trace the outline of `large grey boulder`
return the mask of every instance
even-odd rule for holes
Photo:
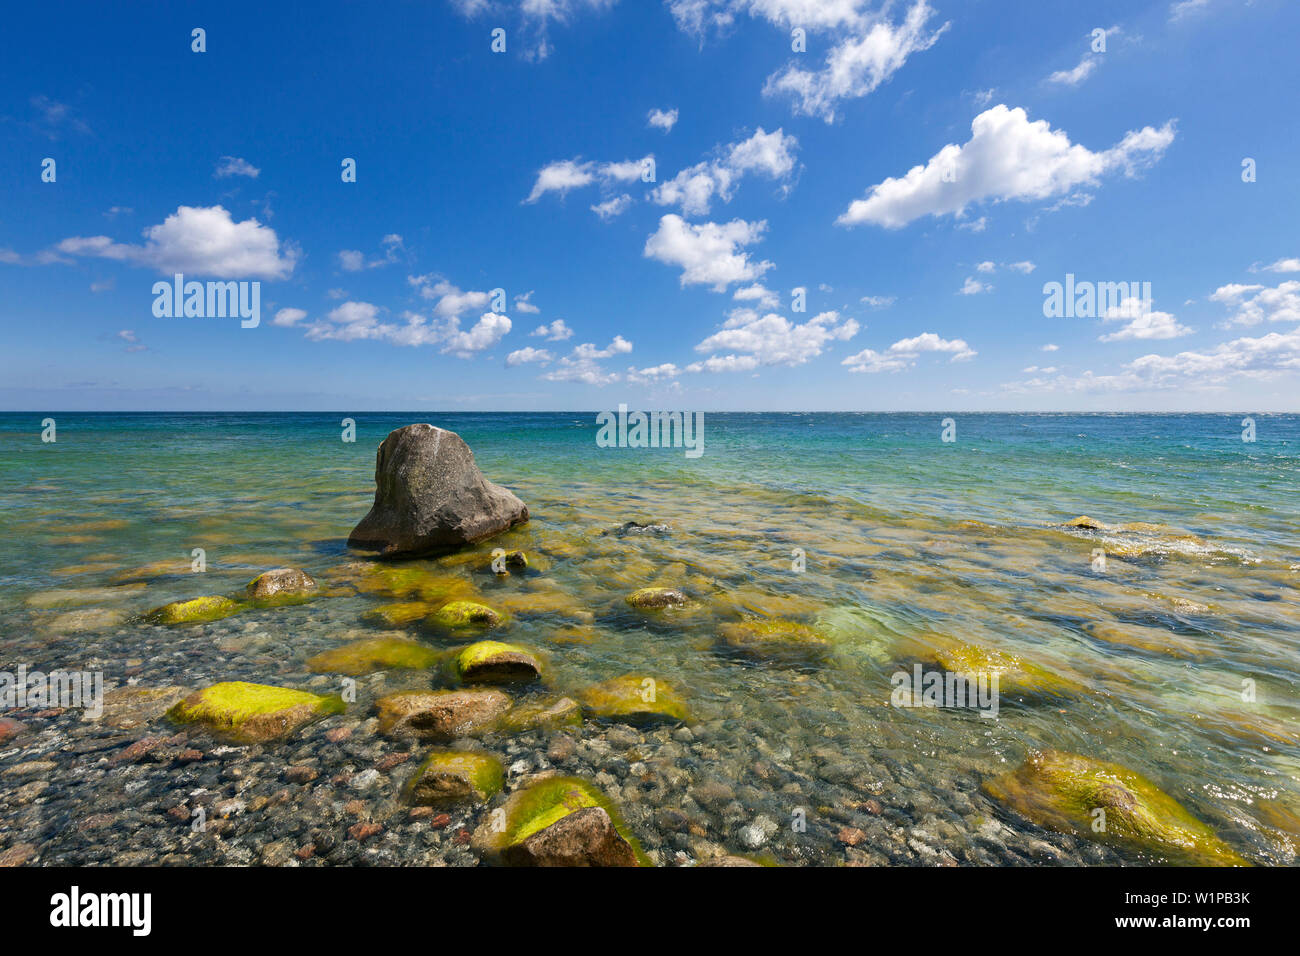
[[[512,492],[487,480],[477,467],[468,445],[455,433],[429,424],[412,424],[391,432],[379,446],[376,462],[376,495],[371,511],[353,530],[348,541],[349,547],[380,552],[384,556],[397,557],[444,553],[492,536],[528,519],[528,507]]]

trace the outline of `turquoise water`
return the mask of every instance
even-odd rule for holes
[[[483,547],[521,547],[540,558],[528,579],[499,581],[475,565],[425,564],[460,575],[485,603],[539,599],[586,610],[516,615],[507,637],[547,650],[560,692],[626,672],[652,672],[683,689],[701,726],[714,735],[716,762],[707,773],[752,784],[755,728],[769,732],[766,748],[817,784],[832,752],[852,767],[891,763],[898,783],[942,795],[957,774],[979,780],[1014,767],[1034,748],[1052,747],[1122,764],[1153,780],[1254,863],[1290,862],[1297,838],[1287,828],[1300,812],[1300,416],[1256,415],[1257,441],[1242,442],[1242,415],[959,415],[954,443],[941,442],[942,416],[925,414],[707,414],[704,456],[688,460],[679,449],[598,449],[594,413],[356,414],[356,442],[341,441],[343,414],[53,414],[58,441],[41,442],[41,414],[0,414],[0,640],[5,666],[81,664],[77,648],[110,631],[128,647],[136,615],[171,600],[237,591],[257,571],[287,564],[329,581],[358,558],[344,546],[348,532],[371,504],[375,447],[391,429],[422,420],[456,431],[470,444],[483,471],[529,503],[531,523]],[[203,675],[304,683],[306,657],[364,635],[375,595],[350,592],[291,608],[253,612],[257,635],[240,643],[227,621],[181,631],[184,640],[222,644],[222,661],[203,661]],[[914,661],[932,661],[955,642],[972,642],[1026,659],[1072,689],[1047,702],[1010,693],[996,721],[963,711],[889,707],[891,675]],[[833,660],[800,669],[740,661],[715,650],[717,625],[752,614],[811,622],[835,639]],[[701,608],[675,623],[630,614],[622,596],[647,584],[681,587]],[[601,535],[628,520],[666,522],[666,537]],[[979,810],[945,838],[957,847],[979,826]],[[100,661],[108,684],[121,683],[125,659]],[[1110,527],[1101,531],[1061,526],[1082,514]],[[189,573],[194,548],[205,551],[207,571]],[[149,685],[149,667],[136,662],[132,676]],[[1012,829],[1031,829],[1013,814],[999,815]],[[1117,860],[1142,861],[1141,852],[1120,849]],[[1255,700],[1242,700],[1243,681],[1253,682]]]

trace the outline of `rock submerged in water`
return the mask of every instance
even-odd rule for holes
[[[317,589],[317,583],[313,578],[301,570],[292,568],[276,568],[263,573],[246,585],[246,593],[252,600],[263,601],[287,598],[303,598]]]
[[[719,648],[741,657],[760,662],[794,665],[820,663],[830,658],[833,652],[833,644],[812,626],[795,621],[780,619],[747,619],[743,621],[723,623],[719,628]]]
[[[258,743],[282,738],[315,719],[344,711],[345,705],[339,696],[323,696],[288,688],[237,681],[220,683],[196,691],[173,706],[167,713],[173,721],[183,724],[196,723],[218,736],[240,743]]]
[[[1040,826],[1063,833],[1134,847],[1200,865],[1249,865],[1246,861],[1215,835],[1213,831],[1147,779],[1121,765],[1094,760],[1080,755],[1052,750],[1032,753],[1020,768],[984,783],[985,792]],[[1099,819],[1105,821],[1102,829],[1095,828]]]
[[[406,788],[407,799],[412,803],[425,806],[459,803],[485,803],[501,791],[504,781],[504,772],[501,762],[495,757],[486,753],[435,750],[427,755],[412,777]]]
[[[554,776],[536,782],[512,795],[503,808],[504,827],[491,820],[481,825],[474,838],[480,849],[499,862],[512,866],[566,867],[629,867],[650,864],[628,833],[610,800],[585,781],[574,777]]]
[[[224,596],[205,596],[187,600],[173,602],[150,611],[146,616],[146,620],[154,623],[172,626],[185,624],[210,622],[231,616],[247,606]]]
[[[470,645],[455,655],[452,666],[456,677],[466,684],[503,684],[528,683],[540,679],[542,672],[542,663],[534,653],[522,646],[496,641],[481,641]]]
[[[449,629],[458,629],[476,627],[495,627],[501,623],[502,617],[497,611],[473,601],[459,600],[447,603],[430,614],[427,620],[431,627]]]
[[[636,590],[627,596],[626,601],[632,607],[642,609],[658,609],[676,607],[683,607],[689,603],[689,599],[686,594],[677,589],[656,587],[648,587]]]
[[[378,552],[387,557],[416,556],[449,552],[492,536],[529,519],[528,507],[512,492],[487,480],[481,473],[467,444],[456,433],[427,424],[412,424],[391,432],[379,447],[376,459],[376,496],[371,510],[353,530],[347,542],[350,547]]]
[[[629,674],[597,684],[581,692],[579,698],[589,716],[597,719],[634,725],[646,725],[660,723],[685,723],[688,717],[685,703],[675,690],[665,682],[642,675]]]
[[[498,690],[459,690],[455,691],[410,691],[391,694],[377,700],[380,732],[390,736],[437,740],[451,740],[457,737],[481,734],[495,728],[512,704],[509,696]]]
[[[437,650],[414,641],[392,638],[373,638],[354,642],[316,654],[306,661],[307,668],[315,673],[339,673],[351,676],[362,676],[379,670],[398,669],[427,669],[433,667],[441,656]]]

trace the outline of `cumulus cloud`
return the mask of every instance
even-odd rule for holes
[[[550,323],[540,325],[529,335],[533,337],[540,337],[550,341],[562,341],[571,338],[574,334],[572,329],[561,319],[557,319]]]
[[[605,200],[590,207],[602,220],[608,222],[622,214],[636,200],[630,195],[625,193]]]
[[[506,367],[513,367],[523,364],[534,363],[547,364],[552,360],[553,356],[548,350],[531,347],[527,347],[510,352],[506,359]]]
[[[458,318],[468,313],[485,311],[491,302],[491,293],[479,290],[464,291],[444,278],[434,275],[408,276],[408,283],[417,290],[421,297],[434,302],[434,313],[440,318]]]
[[[993,285],[981,282],[972,276],[967,276],[961,289],[958,290],[958,294],[965,295],[974,295],[993,291]]]
[[[343,250],[338,253],[339,267],[345,271],[360,271],[371,268],[378,268],[397,261],[404,250],[403,238],[397,234],[388,234],[381,239],[382,254],[378,257],[367,260],[365,254],[358,250]]]
[[[883,352],[867,349],[844,359],[841,364],[848,367],[854,373],[898,372],[912,367],[922,353],[938,353],[950,355],[952,362],[969,360],[977,354],[963,339],[944,339],[931,331],[897,341]]]
[[[1125,325],[1118,331],[1100,336],[1099,341],[1106,342],[1137,340],[1157,340],[1170,339],[1191,334],[1194,330],[1179,323],[1174,315],[1166,312],[1152,311],[1151,303],[1136,297],[1129,297],[1116,306],[1109,309],[1103,317],[1105,322],[1126,321]]]
[[[1261,285],[1228,284],[1219,288],[1210,296],[1212,301],[1221,303],[1233,310],[1234,314],[1228,321],[1229,325],[1251,326],[1266,322],[1300,322],[1300,281],[1289,279],[1272,288]]]
[[[1114,147],[1096,153],[1079,144],[1072,144],[1064,131],[1052,129],[1045,120],[1029,121],[1025,110],[1000,104],[974,117],[971,138],[963,145],[948,144],[923,165],[915,166],[899,179],[891,177],[871,188],[864,198],[853,201],[836,222],[841,225],[873,224],[896,229],[925,216],[962,215],[972,203],[1043,200],[1070,194],[1077,186],[1095,186],[1103,175],[1121,172],[1130,176],[1158,161],[1176,137],[1173,120],[1158,129],[1149,126],[1129,133]]]
[[[516,296],[514,302],[514,309],[519,312],[530,314],[540,313],[541,309],[531,302],[531,297],[534,293],[532,289],[521,295]]]
[[[231,156],[222,156],[214,172],[214,178],[227,178],[235,176],[254,178],[259,176],[260,170],[244,159]]]
[[[282,308],[277,312],[272,320],[273,325],[284,327],[293,327],[307,317],[307,311],[296,308]]]
[[[795,168],[795,152],[799,146],[796,137],[785,134],[780,128],[769,134],[760,126],[751,136],[723,147],[715,158],[708,159],[680,171],[673,178],[662,183],[652,191],[652,198],[660,205],[678,205],[685,215],[703,215],[708,213],[715,196],[725,202],[730,202],[741,179],[748,174],[755,173],[774,180],[785,180]]]
[[[609,345],[600,350],[592,343],[584,343],[575,347],[568,356],[560,358],[556,368],[543,376],[544,380],[560,382],[575,382],[601,386],[620,380],[619,373],[607,371],[599,364],[601,360],[632,351],[633,344],[617,334]]]
[[[1256,265],[1252,266],[1250,271],[1255,272],[1291,273],[1296,272],[1300,272],[1300,258],[1296,258],[1292,257],[1279,259],[1272,263],[1267,265]]]
[[[414,312],[403,312],[402,322],[381,322],[381,307],[368,302],[348,301],[337,306],[323,319],[304,326],[306,337],[314,341],[344,341],[375,340],[406,347],[435,346],[442,352],[468,358],[498,343],[511,329],[511,321],[506,315],[492,312],[485,312],[469,330],[462,330],[459,315],[429,318]]]
[[[754,284],[736,289],[732,296],[735,301],[752,302],[758,308],[773,309],[779,305],[779,297],[777,293],[759,283]]]
[[[181,207],[161,223],[144,230],[144,245],[120,244],[106,236],[72,237],[61,241],[55,248],[60,254],[106,258],[151,268],[167,276],[178,272],[229,279],[250,278],[280,279],[291,275],[299,256],[298,250],[287,243],[282,246],[274,230],[252,218],[236,224],[225,207]]]
[[[663,110],[655,108],[650,110],[647,116],[647,124],[652,128],[662,129],[667,134],[677,122],[679,113],[677,109]]]
[[[751,222],[737,219],[725,224],[713,223],[690,224],[674,213],[662,216],[658,229],[646,240],[644,256],[682,268],[681,285],[705,285],[720,293],[733,283],[755,281],[775,265],[769,261],[753,262],[743,248],[760,240],[767,227],[766,220]]]
[[[831,341],[850,339],[859,331],[859,325],[853,318],[842,319],[837,311],[823,312],[799,325],[776,313],[760,314],[750,309],[735,309],[721,329],[695,346],[696,351],[742,353],[742,355],[716,355],[705,361],[687,367],[693,371],[746,370],[762,366],[800,366],[819,355]]]

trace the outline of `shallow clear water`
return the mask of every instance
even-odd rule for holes
[[[375,445],[394,427],[422,420],[456,431],[470,444],[483,471],[529,503],[531,523],[482,546],[478,563],[442,562],[486,602],[557,609],[514,616],[506,636],[549,654],[552,688],[570,692],[596,680],[634,671],[657,675],[682,690],[709,742],[708,758],[688,768],[692,779],[720,777],[761,792],[775,818],[789,810],[751,769],[764,758],[800,771],[805,796],[833,798],[843,775],[892,767],[890,790],[943,796],[959,780],[979,780],[1017,765],[1033,748],[1052,747],[1119,762],[1151,778],[1256,863],[1290,862],[1295,852],[1271,807],[1293,816],[1300,805],[1300,416],[1256,416],[1258,440],[1246,444],[1238,415],[962,415],[954,443],[941,442],[941,416],[898,414],[710,414],[705,417],[705,455],[688,460],[679,449],[598,449],[594,413],[358,414],[356,443],[341,442],[340,414],[56,414],[57,442],[41,443],[41,414],[0,414],[0,668],[88,666],[82,647],[121,648],[121,659],[99,659],[107,684],[173,682],[129,657],[134,622],[71,634],[62,628],[69,610],[103,608],[141,612],[175,599],[236,591],[261,569],[294,565],[328,581],[355,559],[344,539],[372,502]],[[176,632],[197,647],[188,677],[256,679],[306,686],[305,658],[371,631],[360,616],[383,599],[355,592]],[[965,710],[892,708],[890,676],[956,639],[1021,655],[1077,689],[1047,702],[1005,693],[996,721]],[[755,613],[814,622],[836,642],[831,662],[794,668],[738,660],[715,649],[717,624]],[[690,613],[649,617],[626,608],[623,595],[646,584],[680,587],[700,604]],[[499,581],[484,569],[495,546],[522,548],[537,558],[533,572]],[[1145,522],[1160,527],[1113,532],[1061,527],[1080,514],[1108,524]],[[630,520],[666,522],[666,536],[601,534]],[[975,813],[936,842],[956,850],[979,823]],[[418,675],[388,674],[372,690],[421,685]],[[131,576],[132,568],[174,561],[182,573]],[[206,551],[207,572],[186,574],[194,547]],[[799,860],[777,840],[770,849],[780,861]],[[802,574],[792,567],[795,548],[806,555]],[[1243,681],[1253,681],[1255,701],[1242,700]],[[1108,552],[1104,570],[1093,566],[1097,548]],[[1142,859],[1130,850],[1105,861]],[[1011,829],[1033,829],[1003,813]]]

